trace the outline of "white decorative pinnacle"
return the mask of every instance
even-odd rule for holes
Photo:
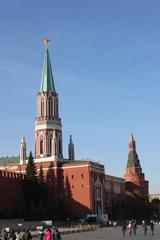
[[[23,134],[22,138],[21,143],[25,143],[25,138]]]

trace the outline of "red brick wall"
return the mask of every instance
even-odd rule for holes
[[[90,209],[92,209],[91,201],[91,197],[90,195],[91,191],[90,176],[89,172],[89,168],[88,164],[76,164],[72,166],[68,164],[65,164],[63,165],[64,169],[64,182],[66,185],[66,178],[68,177],[69,182],[72,194],[72,198],[76,201],[77,201],[86,207]]]
[[[51,161],[53,162],[43,162],[42,164],[44,175],[45,176],[47,176],[49,171],[50,172],[52,180],[53,181],[58,181],[59,186],[59,193],[55,194],[64,194],[60,192],[61,191],[65,191],[66,183],[66,179],[68,182],[71,193],[71,196],[66,199],[65,198],[66,203],[70,209],[72,216],[81,217],[83,217],[87,215],[85,214],[91,213],[95,213],[94,198],[94,193],[93,184],[96,180],[98,176],[100,180],[103,184],[105,176],[104,172],[104,168],[102,165],[89,162],[80,162],[70,163]],[[38,174],[40,167],[41,163],[36,163],[37,170],[37,174]],[[25,165],[20,167],[23,172],[24,171],[26,167]],[[100,167],[100,171],[99,173],[99,169]]]
[[[0,196],[0,210],[2,210],[4,208],[8,209],[11,211],[13,210],[16,205],[23,201],[24,197],[25,185],[24,187],[25,182],[23,179],[23,175],[21,176],[18,174],[8,172],[0,171]]]

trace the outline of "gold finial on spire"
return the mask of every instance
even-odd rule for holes
[[[43,42],[44,46],[45,44],[47,47],[50,41],[50,39],[46,38]]]

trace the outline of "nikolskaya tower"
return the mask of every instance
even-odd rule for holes
[[[43,68],[42,74],[40,91],[38,92],[37,103],[37,113],[35,123],[35,161],[46,161],[47,156],[51,161],[57,161],[63,159],[62,136],[62,126],[61,119],[59,116],[59,104],[58,95],[55,88],[53,75],[52,72],[51,63],[49,54],[48,45],[49,40],[47,38],[44,42],[46,46],[45,53]]]

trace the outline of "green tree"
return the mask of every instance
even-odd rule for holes
[[[35,181],[37,180],[36,174],[37,172],[36,173],[36,168],[32,154],[31,150],[30,152],[28,160],[28,163],[26,169],[26,176],[28,180]]]
[[[41,163],[40,168],[38,179],[38,183],[43,185],[45,181],[43,171],[42,165]]]
[[[160,200],[155,198],[155,200],[154,198],[151,202],[151,215],[152,219],[154,219],[156,221],[160,219]]]

